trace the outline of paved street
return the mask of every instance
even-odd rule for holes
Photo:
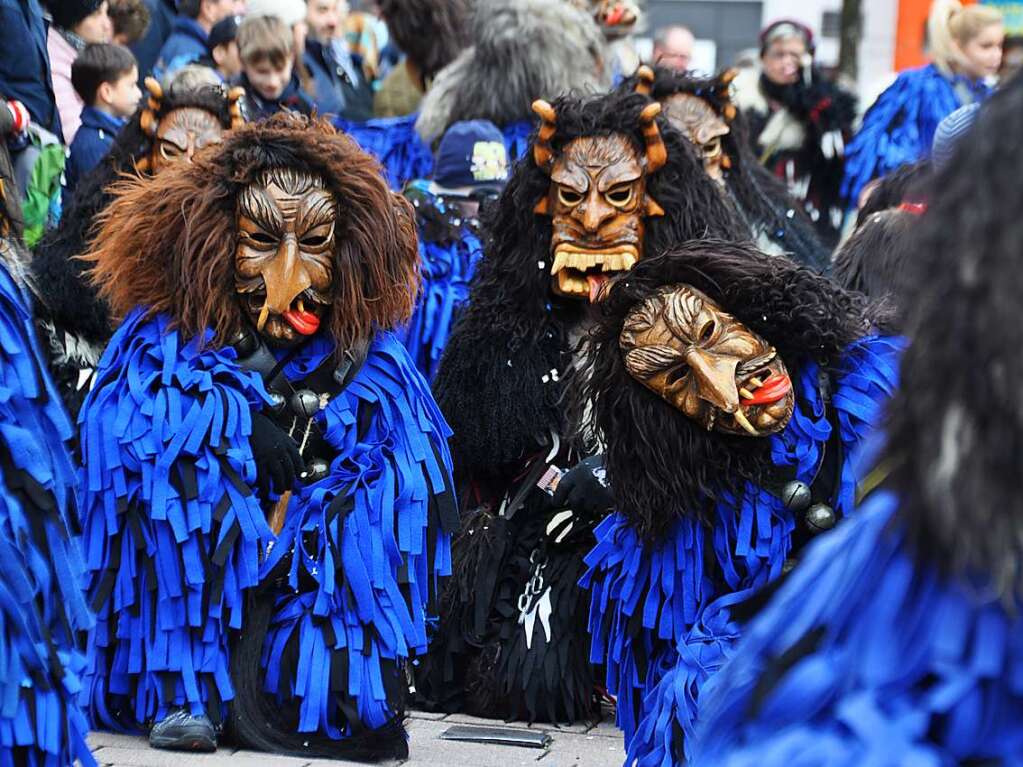
[[[542,767],[620,767],[625,759],[621,734],[609,720],[595,726],[582,724],[559,728],[548,725],[511,725],[460,715],[444,715],[413,712],[408,722],[410,738],[410,759],[404,762],[388,762],[385,767],[501,767],[523,767],[540,761]],[[144,738],[93,732],[89,740],[97,760],[102,767],[333,767],[353,766],[362,763],[294,758],[223,748],[214,754],[188,755],[150,749]],[[481,744],[441,740],[441,735],[454,725],[500,726],[515,729],[543,730],[553,739],[546,749],[538,749],[503,745]]]

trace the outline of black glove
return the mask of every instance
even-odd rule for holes
[[[601,518],[613,510],[614,500],[605,473],[603,455],[596,455],[583,460],[561,477],[551,501],[551,508],[570,508],[579,515],[592,518]]]
[[[292,489],[298,477],[306,468],[295,441],[269,418],[261,413],[252,412],[252,433],[250,437],[250,445],[257,469],[257,483],[263,499],[269,499],[271,490],[280,495]]]

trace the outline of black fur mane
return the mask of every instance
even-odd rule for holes
[[[760,484],[769,472],[769,440],[725,435],[707,431],[636,381],[626,370],[618,339],[628,311],[666,285],[685,283],[707,294],[727,311],[776,347],[794,381],[805,363],[813,359],[827,368],[838,360],[846,346],[867,333],[873,320],[864,297],[845,291],[820,274],[782,258],[764,255],[750,245],[710,239],[683,244],[655,258],[641,260],[627,277],[617,282],[601,306],[602,319],[592,332],[588,355],[593,370],[585,391],[593,405],[594,425],[606,444],[605,461],[618,508],[645,538],[656,540],[676,518],[694,515],[709,522],[710,503],[724,492],[739,493],[747,479]]]
[[[436,398],[455,433],[453,445],[457,465],[472,474],[492,474],[543,446],[549,429],[563,435],[567,431],[563,413],[564,382],[550,372],[565,370],[570,357],[569,333],[587,307],[581,302],[557,298],[549,288],[551,219],[534,214],[533,207],[548,191],[549,177],[535,165],[530,152],[516,164],[510,183],[484,222],[485,254],[473,280],[469,306],[450,338],[435,383]],[[660,117],[657,122],[668,151],[668,164],[648,179],[649,192],[665,210],[665,216],[647,220],[644,248],[644,259],[690,239],[709,236],[736,239],[746,238],[747,232],[709,179],[684,138]],[[584,100],[564,96],[554,102],[558,128],[552,144],[556,153],[574,138],[622,133],[631,137],[640,150],[644,146],[637,119],[649,100],[640,94],[620,93]]]

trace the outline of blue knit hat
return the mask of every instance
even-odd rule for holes
[[[974,103],[959,108],[947,115],[939,124],[933,137],[931,156],[935,169],[940,169],[946,166],[953,156],[957,143],[969,130],[972,126],[980,109],[980,103]]]
[[[501,190],[508,180],[508,158],[502,133],[492,122],[484,120],[454,122],[442,137],[436,155],[434,177],[434,182],[437,186],[449,189],[466,188]]]

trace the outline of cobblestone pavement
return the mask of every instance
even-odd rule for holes
[[[410,739],[410,758],[403,762],[383,762],[384,767],[521,767],[537,763],[542,767],[621,767],[625,756],[621,734],[610,719],[597,725],[583,724],[557,728],[550,725],[512,725],[455,714],[446,716],[412,711],[408,724]],[[365,764],[346,761],[313,760],[222,748],[214,754],[184,754],[150,749],[145,738],[97,732],[90,735],[89,741],[98,763],[103,767],[357,767]],[[453,725],[501,726],[516,729],[542,730],[551,736],[551,744],[545,749],[441,740],[440,736]]]

